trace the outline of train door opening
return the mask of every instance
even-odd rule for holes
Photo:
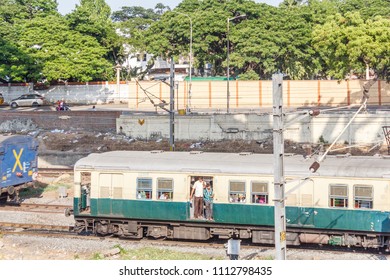
[[[189,206],[189,211],[187,212],[188,216],[189,219],[193,219],[196,217],[194,216],[195,210],[195,197],[194,199],[195,194],[191,199],[191,195],[195,182],[201,178],[202,178],[204,183],[204,189],[207,183],[209,183],[213,189],[213,178],[212,176],[194,175],[192,176],[190,176],[190,181],[189,179],[190,184],[188,192],[188,196],[190,201]],[[205,217],[205,212],[204,214],[205,208],[204,201],[202,206],[201,204],[202,212],[202,217]]]
[[[83,213],[90,213],[90,203],[91,183],[91,173],[89,172],[81,172],[80,177],[81,175],[80,182],[80,194],[79,211]]]

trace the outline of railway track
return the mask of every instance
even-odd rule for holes
[[[26,212],[47,213],[64,213],[67,208],[71,208],[73,206],[67,205],[43,204],[25,203],[18,204],[15,204],[9,203],[11,204],[6,204],[1,207],[0,208],[1,211],[17,211]]]
[[[41,176],[50,177],[56,177],[60,176],[64,174],[69,174],[73,175],[74,170],[71,168],[39,168],[39,173]]]
[[[38,224],[17,223],[5,222],[0,222],[0,231],[1,233],[10,232],[17,230],[33,230],[43,231],[62,232],[71,232],[74,228],[71,226],[58,225]],[[19,231],[19,235],[21,232]]]
[[[118,238],[109,236],[104,237],[91,235],[79,235],[73,231],[73,226],[36,224],[0,222],[0,234],[5,235],[16,235],[35,236],[48,237],[63,238],[65,243],[67,239],[92,240],[101,242],[106,241],[108,242],[118,240]],[[158,247],[181,247],[211,249],[225,250],[227,241],[220,240],[203,242],[195,241],[184,241],[176,240],[156,239],[145,238],[141,239],[120,239],[123,243],[123,241],[131,243],[143,244],[147,246]],[[320,256],[321,254],[328,255],[326,254],[342,255],[346,253],[360,254],[368,256],[374,259],[385,259],[387,254],[385,254],[376,250],[360,250],[344,248],[337,248],[326,246],[316,246],[303,246],[289,247],[288,249],[291,255],[303,253],[301,252],[316,251]],[[272,256],[273,246],[269,245],[257,245],[242,243],[240,248],[243,250],[254,250],[259,252],[268,251]],[[239,259],[246,260],[255,259],[259,255],[256,253],[245,255],[243,252]]]

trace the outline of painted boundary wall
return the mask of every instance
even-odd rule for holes
[[[306,81],[284,81],[283,85],[284,107],[290,107],[313,106],[336,106],[360,104],[363,94],[363,87],[366,81],[356,80],[338,82],[333,80],[310,80]],[[236,109],[272,107],[272,81],[230,81],[229,88],[230,94],[229,109]],[[191,91],[190,108],[195,109],[215,109],[226,110],[227,106],[227,81],[215,81],[203,82],[197,81],[192,83]],[[157,97],[169,103],[170,95],[170,89],[168,85],[160,82],[140,82],[139,84],[133,83],[128,84],[130,95],[128,100],[129,108],[140,110],[144,110],[154,108],[143,89],[147,90],[149,97],[153,98],[155,103],[159,103]],[[378,81],[370,88],[368,105],[378,105],[376,106],[390,105],[390,84],[383,81]],[[185,109],[187,104],[189,87],[189,82],[179,82],[175,98],[175,109]]]
[[[199,141],[210,140],[214,141],[223,140],[248,140],[265,141],[272,140],[272,133],[273,119],[272,114],[250,114],[217,114],[207,115],[175,116],[175,140],[188,140]],[[335,140],[353,116],[352,112],[343,114],[322,114],[314,118],[307,118],[286,128],[285,133],[285,139],[301,143],[318,143],[320,138],[329,143]],[[132,138],[138,139],[155,140],[161,138],[169,138],[169,134],[170,120],[168,115],[155,116],[147,115],[122,115],[117,120],[117,132],[121,132]],[[355,119],[339,140],[339,143],[359,144],[364,143],[376,143],[381,142],[385,143],[385,139],[382,126],[390,126],[390,116],[384,112],[381,114],[360,114]],[[291,115],[285,119],[286,123],[295,118]]]
[[[156,110],[150,99],[156,104],[160,103],[159,98],[169,103],[170,95],[169,85],[160,81],[122,82],[118,84],[111,82],[69,83],[65,85],[52,86],[44,90],[33,90],[32,84],[0,84],[0,92],[2,92],[6,102],[25,93],[35,93],[43,95],[50,102],[55,102],[63,98],[70,104],[99,104],[115,102],[126,102],[131,110]],[[334,80],[310,80],[306,81],[283,81],[284,107],[316,106],[340,106],[360,103],[363,87],[366,81],[360,80],[343,81],[339,82]],[[191,88],[191,98],[189,99],[189,82],[178,82],[175,94],[175,109],[185,109],[188,101],[190,101],[190,108],[195,110],[202,109],[227,110],[227,81],[193,81]],[[268,108],[272,107],[272,80],[265,81],[229,81],[230,96],[229,103],[229,109],[251,109]],[[390,84],[383,81],[377,81],[370,89],[369,105],[384,106],[390,106]]]

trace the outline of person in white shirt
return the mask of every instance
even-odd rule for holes
[[[190,198],[191,200],[194,196],[194,219],[203,218],[203,198],[204,182],[202,177],[199,177],[192,187]]]

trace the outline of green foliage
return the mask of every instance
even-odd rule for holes
[[[254,70],[250,70],[244,73],[239,75],[238,80],[259,80],[259,76]]]
[[[0,0],[0,78],[7,81],[19,81],[28,82],[40,80],[47,81],[63,80],[76,81],[107,80],[114,77],[113,66],[126,60],[130,53],[150,53],[155,56],[168,57],[188,56],[192,42],[193,64],[202,74],[206,63],[212,63],[212,75],[227,75],[227,56],[229,52],[229,68],[232,74],[240,73],[246,79],[270,79],[273,73],[280,71],[288,75],[290,79],[337,78],[342,79],[351,72],[363,75],[366,69],[373,69],[380,78],[389,78],[390,52],[390,6],[388,0],[312,0],[308,1],[294,0],[285,0],[278,8],[250,0],[183,0],[173,11],[167,6],[159,2],[153,10],[137,6],[125,7],[112,13],[110,8],[104,0],[82,0],[70,14],[63,16],[57,12],[57,0]],[[135,74],[137,69],[127,69],[126,75]],[[245,17],[236,17],[245,13]]]
[[[123,255],[127,254],[127,251],[120,245],[118,244],[114,246],[114,248],[118,248],[120,252],[121,255]]]
[[[34,197],[38,197],[43,193],[52,192],[56,192],[58,191],[60,187],[64,187],[68,190],[72,187],[72,183],[53,183],[48,185],[43,183],[35,182],[35,188],[28,188],[24,189],[20,192],[20,196],[21,198]]]
[[[380,16],[370,19],[364,20],[359,12],[347,12],[345,15],[337,14],[329,18],[323,26],[316,26],[313,32],[313,46],[318,52],[323,62],[324,66],[325,74],[342,80],[350,71],[358,74],[363,75],[367,68],[376,69],[377,73],[385,75],[389,64],[390,50],[390,18],[384,18]]]
[[[322,144],[327,144],[328,143],[324,138],[321,134],[321,136],[319,138],[318,142]]]
[[[10,23],[21,20],[30,20],[37,17],[43,17],[49,15],[58,15],[57,8],[58,5],[56,0],[0,0],[0,14],[2,18],[6,21]]]
[[[102,254],[98,253],[94,253],[91,259],[94,260],[104,260],[104,256]]]
[[[100,14],[101,18],[100,22],[95,16],[89,19],[98,22],[97,26],[101,26],[105,16],[107,23],[103,32],[89,32],[82,33],[83,29],[78,30],[70,28],[68,20],[56,12],[57,6],[56,1],[26,1],[16,5],[14,1],[8,1],[8,8],[20,7],[21,12],[26,9],[30,11],[28,16],[22,13],[16,14],[13,18],[9,18],[9,14],[4,13],[7,9],[0,9],[0,14],[3,18],[0,22],[0,33],[1,37],[0,52],[0,78],[11,81],[24,81],[28,82],[42,80],[53,81],[58,80],[81,81],[101,80],[108,79],[113,73],[111,68],[113,63],[109,61],[108,49],[113,50],[115,44],[112,36],[115,32],[112,23],[109,19],[110,11],[108,6],[102,5],[101,9],[92,8],[90,1],[82,1],[90,10],[92,15]]]

